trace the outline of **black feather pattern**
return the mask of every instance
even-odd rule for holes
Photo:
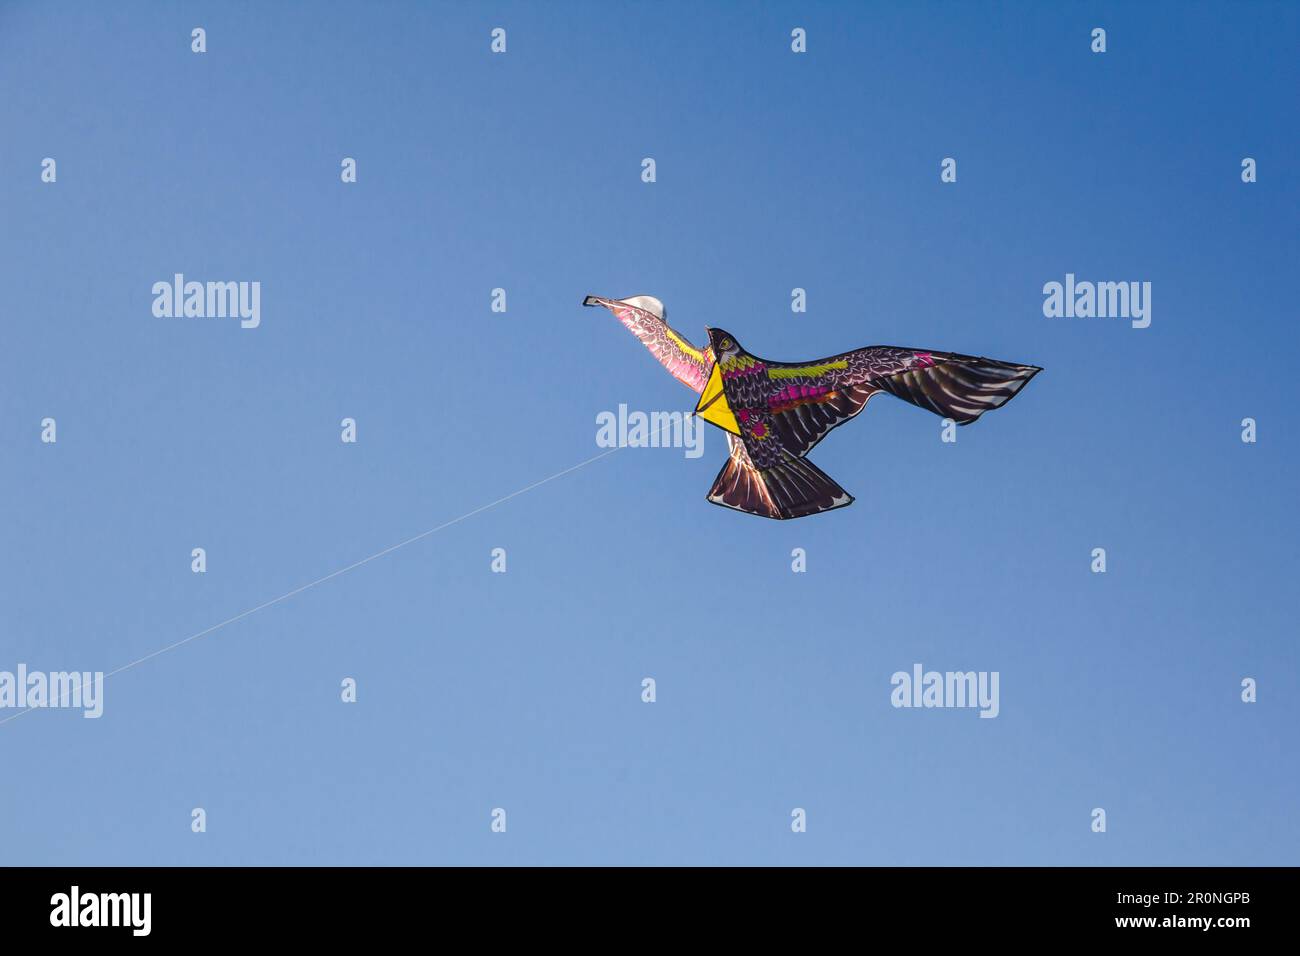
[[[872,381],[876,388],[963,425],[973,422],[985,412],[1002,407],[1042,369],[1036,366],[1017,365],[984,358],[951,354],[938,356],[935,364],[911,369]]]

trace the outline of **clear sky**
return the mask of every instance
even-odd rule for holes
[[[1294,864],[1300,861],[1297,785],[1296,519],[1297,7],[1293,4],[2,3],[0,12],[0,251],[4,280],[0,361],[0,669],[110,671],[595,456],[600,411],[690,409],[694,402],[604,310],[580,308],[584,294],[659,296],[676,328],[697,343],[716,325],[765,358],[801,361],[872,343],[967,352],[1046,368],[1012,403],[942,443],[940,419],[885,395],[810,456],[858,500],[851,508],[792,522],[764,521],[705,503],[726,444],[711,428],[699,459],[675,449],[623,449],[105,680],[103,718],[41,709],[0,725],[0,862],[27,864],[761,864]],[[1000,673],[1000,713],[892,708],[890,675],[914,666]],[[1070,273],[1081,280],[1151,282],[1151,322],[1044,317],[1042,287]],[[261,282],[261,321],[154,317],[153,283],[186,279]],[[489,52],[492,28],[507,30],[507,53]],[[191,53],[192,28],[207,29],[207,53]],[[357,183],[340,182],[342,158],[357,160]],[[1092,28],[1107,29],[1107,52],[1090,52]],[[1244,677],[1258,681],[1258,703],[1240,701]],[[957,182],[939,181],[943,158],[957,159]],[[793,28],[806,28],[808,53],[791,52]],[[207,573],[191,573],[194,547],[207,549]],[[1106,548],[1107,573],[1091,573],[1093,548]],[[1256,159],[1258,182],[1242,183],[1242,158]],[[793,288],[807,289],[807,313],[790,310]],[[356,419],[357,443],[339,440],[343,418]],[[340,701],[343,678],[357,680],[357,703]]]

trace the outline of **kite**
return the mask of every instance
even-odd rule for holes
[[[707,327],[708,345],[698,349],[667,324],[663,304],[651,295],[614,299],[588,295],[582,305],[607,307],[673,376],[700,396],[694,413],[728,433],[729,455],[706,498],[711,503],[768,518],[788,520],[848,506],[855,499],[805,457],[828,432],[859,414],[873,395],[885,392],[965,426],[1006,403],[1042,368],[953,353],[875,345],[812,361],[793,363],[764,360],[745,351],[728,331]]]

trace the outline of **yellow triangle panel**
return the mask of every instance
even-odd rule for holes
[[[738,436],[741,434],[738,423],[728,404],[723,385],[720,366],[715,364],[707,384],[696,407],[696,414],[715,425]]]

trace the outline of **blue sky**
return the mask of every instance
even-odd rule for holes
[[[760,521],[704,502],[726,446],[713,429],[698,460],[677,449],[624,449],[106,680],[102,719],[43,709],[0,725],[0,862],[23,864],[1294,864],[1298,860],[1295,468],[1297,7],[1283,4],[1,4],[0,9],[0,256],[6,264],[0,379],[4,553],[0,563],[0,670],[112,670],[594,456],[599,411],[689,409],[695,403],[606,312],[578,307],[584,294],[659,296],[677,330],[700,343],[705,325],[725,327],[756,355],[798,361],[874,343],[973,353],[1046,368],[1018,398],[944,444],[935,416],[885,396],[815,450],[815,463],[858,498],[853,508],[794,522]],[[925,668],[1000,672],[1000,715],[890,707],[891,673]],[[150,287],[179,271],[191,279],[260,281],[261,323],[154,317]],[[1152,324],[1044,317],[1042,286],[1065,277],[1152,283]],[[488,52],[492,28],[507,29],[507,54]],[[208,572],[190,573],[191,548],[207,549]],[[342,157],[358,160],[357,183],[339,181]],[[939,182],[942,158],[958,160],[957,183]],[[358,703],[339,701],[343,677],[358,681]],[[808,53],[790,52],[792,28],[807,29]],[[1257,159],[1258,183],[1241,182],[1241,158]],[[1107,574],[1089,572],[1093,548],[1107,549]],[[40,442],[42,418],[57,419],[57,444]],[[1259,681],[1258,703],[1239,700],[1245,676]],[[190,52],[193,27],[206,28],[208,53]],[[57,159],[57,183],[40,182],[42,158]],[[807,289],[808,312],[790,312],[793,287]],[[339,441],[342,418],[357,420],[357,443]],[[1240,441],[1242,418],[1257,419],[1258,442]],[[1092,808],[1106,808],[1107,833],[1090,832]],[[508,573],[490,573],[495,547],[507,549]],[[507,833],[489,831],[494,807],[508,811]],[[807,833],[790,832],[793,807],[807,810]],[[1107,53],[1089,52],[1096,26],[1107,29]],[[207,833],[190,832],[193,807],[206,809]],[[495,287],[507,289],[508,312],[489,311]],[[807,551],[807,573],[791,573],[791,549]],[[641,702],[642,678],[657,680],[657,702]],[[641,182],[642,158],[656,159],[657,182]]]

